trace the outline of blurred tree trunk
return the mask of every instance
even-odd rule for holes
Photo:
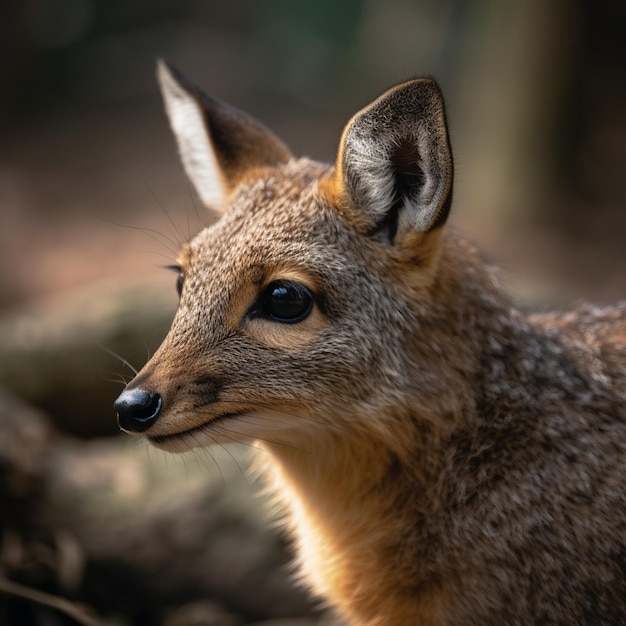
[[[619,207],[622,220],[626,203],[626,188],[622,181],[626,160],[626,40],[623,35],[626,25],[626,4],[618,2],[593,2],[589,0],[578,0],[572,4],[576,7],[576,19],[572,25],[572,40],[578,44],[570,47],[571,53],[568,59],[567,79],[558,99],[558,106],[554,116],[554,127],[556,131],[552,136],[552,143],[555,147],[555,170],[561,183],[573,195],[580,197],[583,201],[600,207],[608,213],[613,213]],[[556,208],[559,216],[565,223],[582,219],[586,228],[589,222],[588,216],[573,216],[571,208],[562,205]],[[573,206],[574,211],[581,211],[581,206]]]

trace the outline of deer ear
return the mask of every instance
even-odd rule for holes
[[[399,85],[389,90],[351,119],[344,130],[338,154],[335,173],[334,190],[344,205],[365,227],[370,234],[390,243],[394,242],[397,234],[412,231],[426,233],[443,225],[446,220],[451,200],[453,168],[442,96],[437,84],[432,79],[417,79]]]
[[[168,117],[177,142],[184,168],[203,202],[212,208],[223,209],[230,193],[253,168],[273,166],[286,162],[291,158],[289,150],[271,131],[248,115],[207,94],[167,63],[161,60],[157,63],[157,74]]]

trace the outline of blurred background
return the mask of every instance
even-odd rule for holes
[[[174,260],[178,246],[214,218],[201,205],[183,174],[155,84],[155,59],[164,57],[213,94],[255,115],[278,133],[296,154],[333,161],[339,135],[348,118],[391,84],[419,74],[437,77],[446,95],[457,171],[452,227],[466,234],[504,268],[512,293],[540,307],[561,306],[584,298],[605,302],[626,297],[626,75],[626,4],[609,0],[319,0],[313,3],[283,0],[0,0],[0,388],[0,441],[0,623],[47,624],[77,623],[61,611],[2,587],[2,580],[90,604],[107,624],[248,623],[265,619],[319,620],[302,593],[287,585],[285,543],[259,517],[255,491],[242,476],[247,457],[236,448],[217,459],[208,453],[181,460],[163,456],[118,438],[111,404],[131,371],[113,352],[139,368],[161,341],[177,304],[173,276],[159,268]],[[181,612],[202,597],[212,602],[197,607],[200,622]],[[172,569],[168,585],[154,575]],[[179,535],[158,531],[181,523]]]

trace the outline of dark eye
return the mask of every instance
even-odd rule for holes
[[[173,271],[177,273],[176,284],[176,290],[180,298],[182,291],[184,280],[184,275],[183,271],[181,267],[177,265],[169,265],[164,267],[167,269]]]
[[[182,292],[184,281],[184,274],[181,269],[180,271],[179,269],[176,280],[176,290],[180,298],[181,294],[182,296]]]
[[[271,283],[267,286],[261,295],[259,302],[260,313],[275,321],[283,323],[298,323],[307,317],[313,308],[313,296],[309,289],[302,284],[286,280],[279,280]]]

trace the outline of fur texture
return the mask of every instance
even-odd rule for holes
[[[396,86],[354,117],[345,129],[335,167],[290,157],[272,135],[246,131],[247,117],[230,116],[244,126],[228,139],[247,138],[230,156],[248,151],[246,158],[225,161],[219,153],[198,163],[221,168],[216,172],[189,172],[202,197],[212,198],[211,180],[230,190],[221,219],[184,247],[178,260],[185,278],[179,308],[164,344],[122,395],[140,390],[159,395],[163,403],[149,428],[138,428],[157,446],[174,452],[215,442],[256,441],[268,452],[261,461],[294,537],[301,580],[355,625],[626,624],[626,303],[605,310],[588,307],[564,314],[525,315],[513,306],[475,250],[443,228],[451,198],[452,166],[442,99],[433,80],[417,80]],[[297,323],[284,323],[255,312],[269,284],[286,279],[305,286],[315,298],[310,314]],[[191,86],[162,65],[160,80],[173,81],[167,92],[211,118],[213,108]],[[201,149],[217,145],[196,125],[178,136],[183,157],[196,132]]]

